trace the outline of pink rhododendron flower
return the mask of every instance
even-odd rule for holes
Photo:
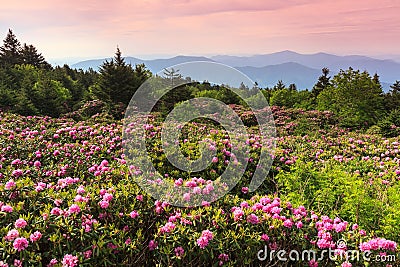
[[[1,207],[1,211],[4,212],[10,213],[14,210],[13,209],[12,207],[8,205],[5,205]]]
[[[112,200],[113,199],[113,195],[109,193],[105,193],[103,196],[103,200],[108,201],[108,202]]]
[[[252,213],[253,214],[248,215],[247,218],[247,222],[252,223],[250,224],[255,224],[259,223],[259,219],[256,215]]]
[[[104,209],[108,208],[109,206],[109,202],[105,200],[103,200],[99,202],[100,207]]]
[[[9,190],[16,186],[16,182],[15,184],[14,179],[13,181],[12,179],[8,181],[5,185],[5,189]]]
[[[14,224],[16,228],[24,228],[27,224],[27,223],[24,219],[20,218],[16,220],[15,224]]]
[[[133,211],[130,213],[130,217],[133,219],[137,218],[139,215],[137,211]]]
[[[291,228],[293,226],[293,222],[289,219],[288,219],[284,221],[283,225],[288,228]]]
[[[261,240],[266,241],[270,240],[269,239],[269,236],[266,234],[262,234],[261,236]]]
[[[201,235],[199,239],[197,239],[197,245],[202,249],[203,249],[208,245],[209,241],[213,239],[213,233],[211,231],[207,230],[203,230]]]
[[[184,254],[184,250],[183,248],[179,246],[180,247],[175,248],[174,251],[176,256],[178,257],[182,257]]]
[[[18,259],[15,259],[13,265],[15,267],[22,267],[22,261]]]
[[[42,236],[41,232],[37,231],[34,232],[34,233],[30,235],[30,240],[33,242],[35,242],[41,238]]]
[[[24,250],[28,247],[28,242],[25,238],[21,237],[22,238],[16,238],[13,243],[14,250],[15,248],[18,252]]]
[[[201,236],[198,240],[197,238],[197,245],[202,249],[204,249],[208,244],[209,240],[205,237]]]
[[[52,267],[58,263],[57,259],[52,258],[54,259],[50,260],[49,265],[48,263],[47,267]]]
[[[157,242],[153,241],[155,240],[150,240],[149,245],[148,244],[149,248],[150,252],[151,251],[157,248],[158,246]]]
[[[70,254],[66,254],[63,258],[62,262],[62,266],[65,267],[73,267],[78,266],[78,257],[76,256],[74,256]]]
[[[243,209],[237,208],[233,211],[234,221],[237,221],[241,220],[244,214],[244,211],[242,210]]]
[[[74,214],[74,213],[76,214],[80,212],[81,211],[80,207],[76,204],[72,204],[69,208],[69,210],[68,210],[70,214]]]
[[[19,237],[19,233],[18,230],[14,229],[13,229],[9,231],[5,237],[5,240],[9,241],[13,241],[14,240],[18,237]]]

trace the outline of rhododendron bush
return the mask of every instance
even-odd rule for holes
[[[132,176],[140,175],[140,169],[128,165],[122,149],[122,124],[118,121],[102,120],[99,116],[87,121],[76,122],[71,119],[53,119],[46,117],[25,117],[2,113],[0,127],[0,266],[111,266],[120,265],[143,266],[233,266],[254,265],[329,266],[400,265],[397,242],[400,236],[400,163],[399,138],[385,139],[379,136],[368,135],[337,128],[330,114],[314,112],[292,111],[273,109],[279,133],[273,166],[262,186],[253,194],[247,189],[256,163],[259,150],[256,129],[247,142],[250,149],[248,169],[234,189],[228,194],[212,203],[205,201],[201,207],[180,208],[150,197],[132,180]],[[198,141],[209,137],[208,148],[218,152],[207,170],[190,176],[173,168],[163,154],[159,133],[162,129],[156,120],[149,120],[146,129],[147,141],[152,160],[158,171],[178,187],[192,187],[193,193],[181,197],[187,199],[213,193],[213,182],[224,170],[226,162],[229,158],[229,140],[218,126],[196,122],[187,123],[183,132],[181,148],[185,156],[195,158],[198,153]],[[270,250],[296,250],[313,249],[319,252],[331,248],[338,257],[301,261],[280,261],[275,255],[261,262],[257,253],[266,247]],[[364,259],[355,260],[342,256],[351,250],[367,251],[374,255],[395,255],[397,261],[385,262],[368,262]],[[250,122],[253,118],[243,112]]]

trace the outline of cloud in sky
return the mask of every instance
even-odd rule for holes
[[[72,1],[50,0],[36,1],[8,1],[2,4],[0,12],[0,31],[5,35],[8,28],[12,28],[21,42],[34,43],[46,57],[82,57],[109,56],[113,54],[118,43],[125,55],[162,54],[243,54],[266,53],[288,49],[308,53],[320,51],[339,53],[376,54],[400,54],[400,15],[400,2],[396,0],[333,1],[329,0],[261,0],[257,1],[237,0],[228,1],[210,0],[174,0],[170,1],[158,0],[100,0]]]

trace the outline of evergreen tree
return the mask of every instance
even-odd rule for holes
[[[286,88],[286,86],[283,82],[282,80],[279,80],[275,86],[274,85],[273,90],[281,90]]]
[[[330,81],[331,76],[328,76],[330,72],[331,71],[327,68],[323,68],[322,70],[322,74],[319,78],[317,82],[312,89],[312,94],[314,97],[315,98],[325,89],[331,84]]]
[[[23,61],[21,55],[21,45],[14,34],[10,28],[6,37],[3,42],[3,46],[0,47],[0,62],[1,66],[6,67],[11,67],[15,65],[15,64],[19,64],[23,63]]]
[[[144,66],[139,65],[138,64],[134,70],[131,65],[126,64],[119,48],[118,47],[114,58],[110,61],[106,60],[100,67],[99,74],[100,72],[99,80],[96,85],[91,87],[92,94],[97,98],[108,104],[111,110],[118,108],[114,115],[118,118],[121,114],[120,113],[124,111],[130,100],[143,81],[147,79],[150,75],[148,71],[146,71]]]
[[[334,112],[342,118],[342,124],[349,127],[358,126],[370,126],[376,123],[383,116],[383,93],[381,85],[365,71],[364,72],[356,71],[350,68],[346,71],[342,70],[332,79],[331,84],[319,94],[317,100],[319,110],[330,110]]]
[[[176,83],[175,81],[182,78],[182,76],[183,75],[179,74],[179,70],[176,70],[173,68],[169,69],[164,69],[163,75],[164,73],[165,77],[165,78],[169,79],[171,83],[172,88]]]
[[[290,91],[297,91],[297,87],[296,84],[290,84],[288,88]]]
[[[393,85],[389,86],[391,87],[391,90],[387,93],[385,95],[385,108],[388,112],[389,111],[397,109],[400,109],[400,81],[396,81]]]
[[[29,64],[39,68],[50,69],[51,65],[45,61],[45,59],[37,50],[33,45],[30,45],[24,44],[20,54],[21,54],[22,63],[27,64]]]
[[[397,80],[394,84],[389,87],[391,87],[391,91],[394,93],[399,93],[400,95],[400,81]]]

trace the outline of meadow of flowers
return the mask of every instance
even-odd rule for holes
[[[281,266],[400,266],[398,244],[400,233],[400,141],[398,137],[389,139],[338,128],[332,114],[273,108],[278,135],[274,163],[263,185],[253,194],[247,188],[257,161],[259,147],[257,133],[251,135],[247,143],[250,148],[249,169],[234,189],[224,197],[212,203],[204,202],[200,208],[178,208],[150,197],[133,181],[132,176],[140,174],[140,170],[128,164],[122,149],[122,123],[98,116],[85,121],[78,122],[71,119],[54,119],[47,117],[25,117],[4,113],[0,115],[0,266],[195,266],[242,266],[246,265]],[[147,124],[146,133],[153,163],[164,177],[173,181],[177,187],[191,187],[194,195],[208,194],[213,191],[213,181],[222,172],[229,156],[229,141],[223,132],[210,125],[193,122],[186,125],[186,135],[182,137],[182,150],[189,157],[196,157],[198,140],[207,137],[214,140],[210,148],[218,151],[209,168],[195,177],[186,175],[169,165],[160,147],[159,126],[156,120]],[[335,251],[336,259],[323,258],[314,260],[281,262],[275,257],[261,263],[257,257],[258,251],[266,246],[272,250],[293,250],[312,249],[320,251],[330,248]],[[370,251],[372,255],[395,255],[397,261],[383,262],[345,259],[346,251],[353,250]],[[236,107],[249,126],[253,127],[252,116]],[[338,246],[339,240],[345,240],[345,246]]]

